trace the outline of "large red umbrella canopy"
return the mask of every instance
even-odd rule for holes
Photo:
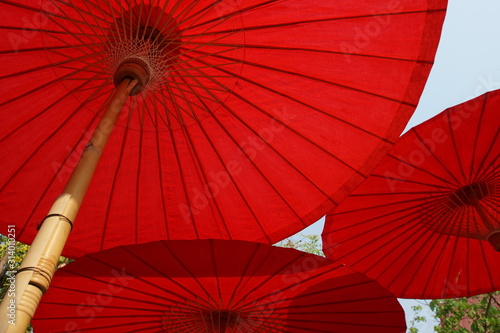
[[[189,241],[163,241],[119,247],[84,256],[58,271],[32,322],[36,332],[74,332],[79,331],[104,332],[228,332],[367,332],[400,333],[405,331],[404,313],[396,298],[375,282],[341,264],[332,262],[324,258],[292,249],[279,248],[259,243],[217,240],[193,240]]]
[[[500,234],[499,211],[500,175],[500,119],[498,112],[500,105],[500,91],[494,91],[449,109],[407,132],[398,142],[370,177],[347,199],[327,217],[323,236],[324,246],[327,256],[343,262],[375,279],[399,297],[410,298],[443,298],[475,295],[500,289]]]
[[[114,89],[115,71],[122,62],[147,69],[151,75],[145,90],[128,101],[104,153],[64,253],[71,257],[119,245],[165,239],[221,238],[242,239],[273,243],[298,231],[320,218],[366,177],[399,134],[415,108],[433,62],[447,1],[408,0],[395,2],[257,0],[139,1],[86,0],[51,2],[20,0],[0,4],[0,81],[0,127],[0,192],[1,226],[16,223],[18,240],[31,243],[38,222],[43,219],[55,197],[60,194]]]

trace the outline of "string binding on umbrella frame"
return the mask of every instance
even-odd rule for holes
[[[50,214],[46,216],[45,217],[42,221],[37,224],[37,228],[35,228],[39,231],[46,219],[53,217],[59,217],[61,218],[68,223],[69,223],[71,229],[70,232],[73,228],[73,222],[67,217],[61,214],[53,213],[55,214]]]
[[[28,266],[30,267],[28,267],[21,268],[15,273],[16,275],[18,274],[26,271],[30,271],[35,272],[43,276],[49,281],[53,278],[43,270],[42,270],[37,267]],[[34,286],[40,290],[44,293],[46,292],[47,288],[44,288],[43,285],[38,284],[32,281],[30,281],[29,284]]]

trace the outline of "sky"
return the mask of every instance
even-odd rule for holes
[[[434,65],[418,106],[405,131],[423,122],[450,107],[464,102],[489,91],[500,89],[500,0],[449,0],[447,13]],[[432,313],[429,308],[424,308],[422,314],[427,316],[428,322],[416,325],[420,333],[432,333],[436,321],[432,320]],[[407,322],[413,318],[412,305],[422,305],[422,301],[410,300],[399,300],[406,312]],[[324,223],[323,219],[299,233],[306,234],[321,234]]]

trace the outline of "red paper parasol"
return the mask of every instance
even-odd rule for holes
[[[228,332],[367,332],[400,333],[405,331],[404,313],[395,297],[375,282],[341,264],[336,264],[322,257],[290,249],[274,247],[259,243],[217,240],[165,241],[114,248],[80,258],[59,271],[41,304],[33,322],[35,332],[72,332],[76,331],[107,332]]]
[[[399,297],[412,298],[443,298],[469,296],[500,289],[500,234],[499,211],[500,175],[500,143],[499,139],[500,121],[498,114],[500,106],[500,91],[494,91],[449,109],[406,133],[396,144],[393,149],[367,180],[327,218],[323,239],[327,256],[343,262],[375,279]]]
[[[295,233],[322,216],[368,175],[391,142],[398,137],[417,103],[433,61],[447,1],[352,2],[267,0],[181,1],[51,1],[25,0],[4,2],[0,7],[1,30],[0,53],[1,106],[0,151],[1,166],[0,189],[1,225],[16,224],[18,240],[31,244],[37,224],[43,220],[54,198],[61,193],[81,153],[88,148],[87,141],[117,83],[136,69],[146,90],[127,100],[79,212],[79,217],[64,253],[71,257],[119,245],[163,239],[217,238],[250,240],[273,243]]]

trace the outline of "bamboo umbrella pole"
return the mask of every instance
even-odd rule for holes
[[[80,206],[98,163],[102,152],[111,134],[113,128],[123,107],[133,88],[138,84],[138,80],[127,76],[118,84],[114,95],[103,116],[95,130],[67,184],[63,192],[55,201],[32,244],[16,276],[14,287],[9,289],[0,306],[0,333],[24,333],[27,328],[43,294],[47,290],[56,269],[57,263],[70,232]]]

